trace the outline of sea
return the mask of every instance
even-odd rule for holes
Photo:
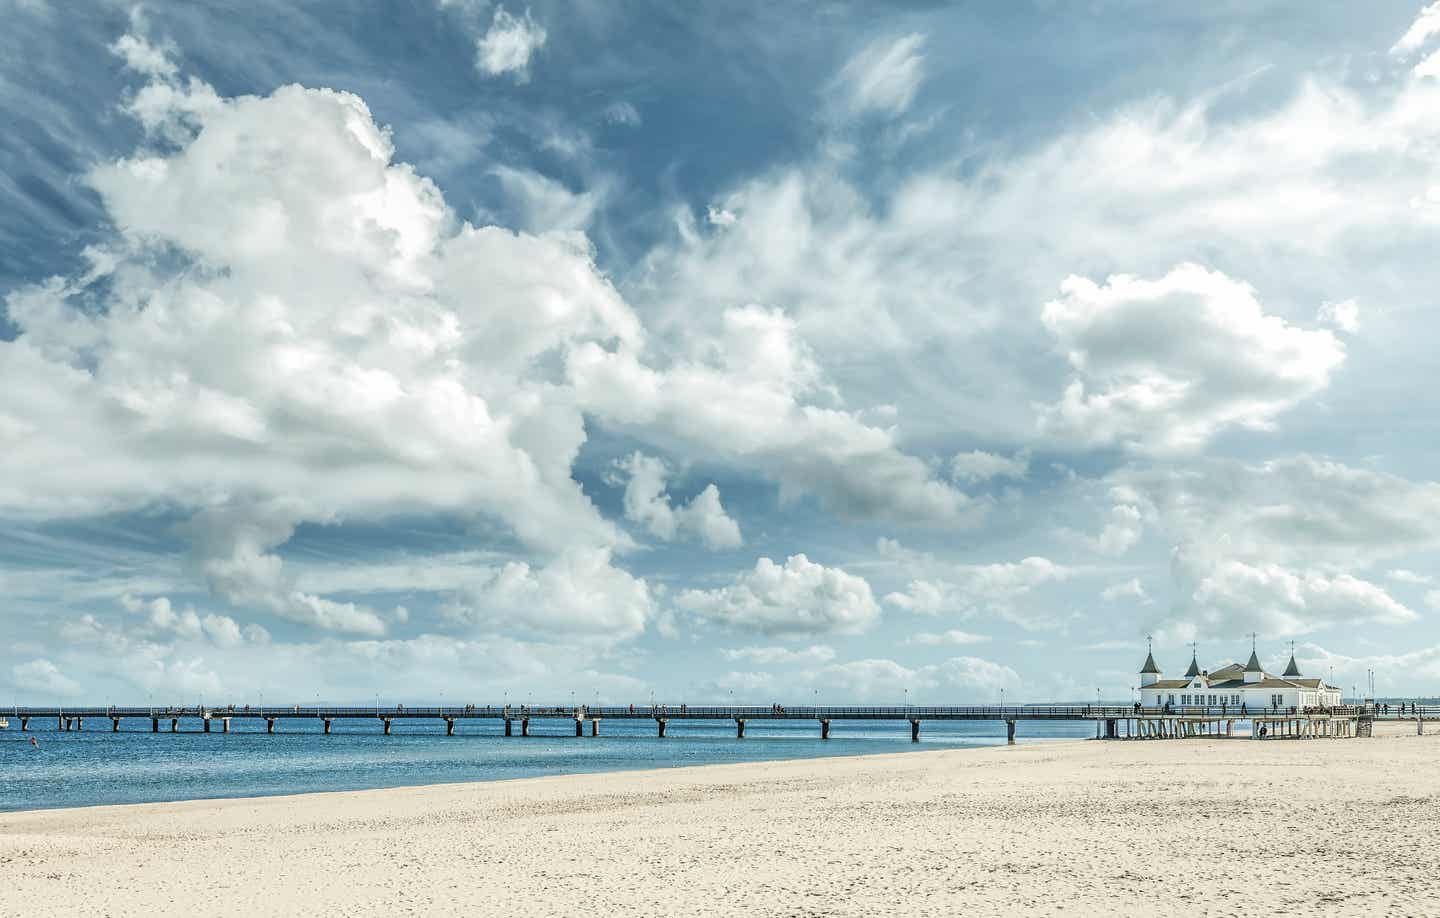
[[[745,739],[736,739],[733,721],[670,720],[666,738],[658,739],[653,721],[602,720],[600,737],[574,737],[572,721],[532,719],[530,737],[505,737],[501,720],[458,720],[455,735],[446,737],[443,721],[395,721],[389,737],[372,721],[335,721],[332,734],[323,736],[319,722],[279,720],[274,734],[266,734],[264,722],[236,718],[229,733],[204,733],[199,719],[182,719],[178,733],[151,733],[149,719],[124,720],[117,734],[106,717],[87,722],[83,731],[59,732],[54,721],[32,720],[26,733],[12,716],[9,729],[0,730],[0,811],[339,791],[731,763],[983,747],[1006,744],[1003,722],[924,721],[919,744],[910,742],[908,722],[832,722],[831,739],[820,740],[818,724],[806,721],[748,721]],[[1094,737],[1093,723],[1022,721],[1016,726],[1018,743]]]

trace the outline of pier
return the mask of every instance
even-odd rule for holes
[[[1373,720],[1414,721],[1421,734],[1427,721],[1440,720],[1440,706],[1410,706],[1407,714],[1366,703],[1311,710],[1273,709],[1250,711],[1231,706],[1146,708],[1132,705],[828,706],[592,705],[328,706],[312,705],[262,706],[242,705],[178,707],[14,707],[8,714],[27,732],[32,722],[53,722],[59,731],[83,730],[85,720],[106,724],[117,733],[123,720],[149,721],[151,733],[177,733],[182,720],[200,720],[202,732],[230,733],[233,720],[264,721],[268,734],[282,721],[320,722],[322,734],[330,734],[334,721],[371,721],[387,736],[395,721],[443,721],[446,735],[454,736],[457,724],[486,720],[502,722],[504,737],[530,737],[532,721],[573,723],[575,737],[599,737],[602,721],[653,721],[658,738],[665,738],[670,721],[733,721],[736,739],[745,739],[747,722],[808,721],[816,724],[820,740],[830,739],[832,722],[907,722],[912,742],[920,742],[922,725],[926,721],[991,721],[1005,723],[1008,741],[1014,742],[1018,724],[1027,721],[1093,721],[1097,739],[1172,739],[1235,736],[1235,722],[1250,722],[1252,739],[1369,737]]]

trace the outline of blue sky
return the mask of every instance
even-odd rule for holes
[[[87,699],[538,698],[934,701],[1127,697],[1151,634],[1163,669],[1244,658],[1252,630],[1268,663],[1281,666],[1293,640],[1303,669],[1397,693],[1432,692],[1440,676],[1440,484],[1433,480],[1436,246],[1440,217],[1440,4],[1219,3],[1190,8],[1136,3],[705,5],[579,3],[131,4],[0,1],[0,443],[0,688],[20,702]]]

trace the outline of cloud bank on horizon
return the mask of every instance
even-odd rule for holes
[[[5,54],[0,107],[20,129],[0,152],[3,242],[19,255],[0,279],[0,586],[6,598],[0,681],[20,701],[78,697],[487,697],[507,690],[614,699],[742,696],[761,703],[820,690],[840,701],[1041,699],[1129,694],[1145,634],[1172,651],[1192,639],[1221,661],[1257,630],[1275,658],[1295,638],[1303,666],[1380,671],[1382,690],[1426,692],[1439,677],[1440,484],[1431,478],[1435,246],[1440,226],[1440,13],[1397,1],[1379,15],[1329,13],[1300,52],[1259,25],[1223,53],[1192,40],[1244,14],[1151,12],[1141,31],[1186,50],[1098,64],[1054,46],[1043,93],[1015,105],[1012,52],[1038,38],[1025,19],[1061,14],[1075,30],[1104,30],[1106,11],[906,11],[885,29],[843,4],[822,36],[757,5],[712,23],[707,12],[443,1],[339,36],[323,8],[296,7],[289,37],[178,5],[118,6],[75,31],[44,3],[6,10],[9,38],[84,66],[65,84]],[[395,57],[394,42],[427,46],[425,59]]]

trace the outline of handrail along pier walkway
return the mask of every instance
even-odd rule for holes
[[[513,723],[520,722],[520,736],[529,736],[531,720],[573,720],[576,736],[583,736],[588,721],[590,736],[599,736],[602,720],[654,720],[658,737],[666,737],[669,721],[734,721],[737,738],[744,738],[748,721],[811,721],[819,724],[821,739],[828,739],[833,721],[908,721],[913,742],[919,742],[922,721],[994,721],[1006,723],[1008,741],[1013,742],[1019,721],[1094,721],[1098,737],[1120,739],[1231,736],[1235,721],[1252,721],[1254,737],[1368,736],[1374,719],[1415,721],[1422,733],[1424,721],[1440,719],[1440,706],[1411,707],[1411,714],[1383,712],[1372,704],[1298,710],[1279,708],[1247,710],[1240,706],[1143,708],[1138,706],[1094,705],[849,706],[623,705],[467,705],[407,706],[240,705],[179,707],[20,707],[6,711],[27,731],[31,720],[54,719],[59,730],[83,729],[84,719],[109,720],[115,733],[124,719],[149,719],[156,734],[167,720],[170,732],[178,732],[179,720],[199,717],[207,734],[216,720],[227,733],[233,719],[264,720],[270,734],[279,720],[319,720],[328,735],[335,720],[376,720],[388,736],[394,721],[443,720],[447,735],[453,735],[458,721],[503,720],[505,736],[514,736]]]

